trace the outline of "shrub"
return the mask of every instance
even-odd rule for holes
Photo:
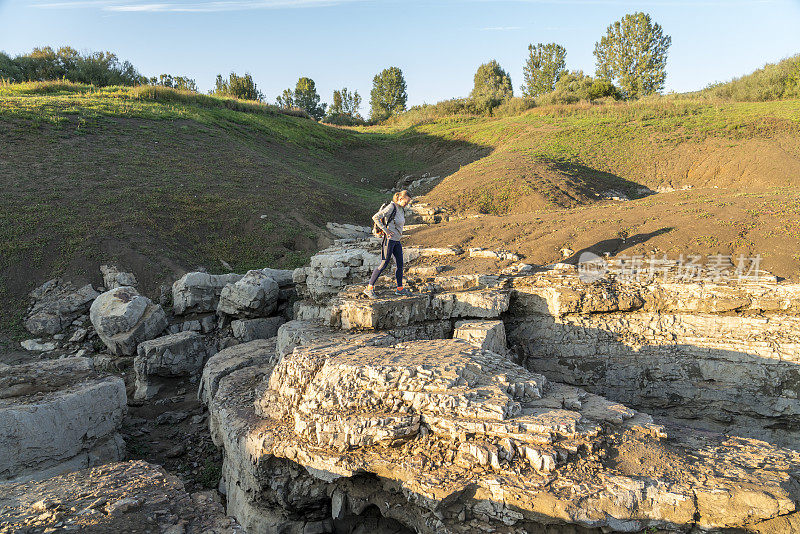
[[[259,101],[263,100],[263,95],[258,89],[252,77],[248,72],[241,77],[232,71],[226,81],[221,75],[217,75],[215,83],[215,89],[210,93],[219,96],[225,96],[232,97],[244,100]]]
[[[526,111],[535,107],[536,104],[534,100],[529,98],[514,97],[505,101],[493,110],[493,115],[497,117],[507,117],[520,115]]]
[[[800,98],[800,53],[775,64],[768,64],[748,75],[736,78],[729,82],[711,84],[699,93],[702,95],[729,100],[746,101],[764,101],[781,99]]]
[[[81,54],[71,47],[62,47],[56,50],[50,47],[34,48],[32,52],[12,58],[6,54],[0,52],[0,79],[12,82],[25,82],[63,80],[94,85],[100,87],[116,85],[136,85],[145,81],[129,61],[120,61],[116,55],[110,52],[95,52]]]
[[[564,73],[555,84],[555,90],[536,99],[536,105],[570,104],[582,101],[590,101],[606,97],[619,98],[619,93],[616,88],[610,81],[592,78],[579,70]]]

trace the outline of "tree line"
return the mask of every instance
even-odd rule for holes
[[[530,43],[523,73],[522,97],[529,100],[551,95],[557,101],[592,100],[605,97],[632,99],[662,91],[665,83],[667,54],[672,40],[648,14],[637,12],[609,25],[604,36],[595,44],[596,71],[594,76],[566,69],[566,49],[558,43]],[[120,61],[114,53],[100,52],[81,54],[68,46],[55,50],[45,46],[14,58],[0,52],[0,80],[15,82],[64,79],[98,86],[150,84],[197,92],[196,81],[187,77],[164,74],[150,78],[143,76],[127,61]],[[366,123],[359,111],[362,101],[360,94],[345,87],[334,91],[331,104],[322,103],[313,78],[300,77],[294,87],[285,89],[276,99],[277,105],[282,108],[303,110],[315,119],[335,124],[352,125]],[[466,111],[488,114],[515,95],[511,78],[496,60],[478,66],[469,98],[460,104]],[[370,95],[370,121],[379,122],[406,110],[407,86],[401,68],[392,66],[375,75]],[[264,96],[249,73],[241,75],[232,72],[226,77],[218,74],[211,94],[263,102]]]

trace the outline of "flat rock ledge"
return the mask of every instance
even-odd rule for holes
[[[50,360],[15,366],[0,366],[0,446],[0,483],[38,479],[121,459],[124,455],[124,444],[118,432],[127,409],[124,381],[120,377],[107,376],[95,370],[90,358],[73,357],[57,360]]]
[[[384,334],[332,333],[326,338],[324,327],[314,326],[304,337],[301,322],[284,324],[276,342],[254,341],[222,351],[209,360],[200,390],[209,407],[212,438],[225,452],[222,487],[227,496],[228,510],[248,532],[349,532],[354,525],[370,524],[369,532],[469,533],[478,532],[610,531],[635,532],[650,528],[681,532],[734,530],[788,532],[800,527],[797,509],[800,502],[800,453],[760,441],[689,429],[656,425],[650,416],[572,386],[552,382],[503,356],[456,339],[397,342]]]
[[[226,516],[218,495],[213,491],[187,494],[181,481],[161,468],[142,461],[128,461],[82,470],[36,482],[5,484],[0,492],[0,533],[77,532],[96,534],[160,532],[166,534],[231,534],[243,531],[234,521]]]

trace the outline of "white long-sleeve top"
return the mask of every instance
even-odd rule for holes
[[[391,232],[393,235],[392,240],[396,241],[400,241],[404,229],[405,219],[404,208],[394,202],[390,202],[387,206],[375,213],[372,218],[379,228],[385,232]],[[386,225],[382,224],[381,218],[388,218],[393,209],[397,209],[391,221]]]

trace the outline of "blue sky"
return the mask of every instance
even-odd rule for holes
[[[593,46],[611,22],[638,10],[648,12],[673,38],[668,60],[666,89],[680,92],[702,88],[710,82],[730,79],[800,51],[800,0],[654,0],[644,1],[612,0],[427,0],[73,0],[0,0],[0,50],[13,54],[27,52],[35,46],[72,46],[80,50],[109,50],[130,61],[146,76],[164,72],[192,77],[204,91],[210,88],[217,73],[249,71],[270,102],[286,87],[293,87],[299,75],[313,78],[324,101],[330,101],[332,90],[345,86],[359,91],[367,107],[373,75],[391,64],[402,68],[407,81],[410,106],[469,94],[473,75],[479,64],[494,58],[511,74],[515,93],[519,93],[528,43],[556,41],[567,48],[567,68],[594,72]]]

